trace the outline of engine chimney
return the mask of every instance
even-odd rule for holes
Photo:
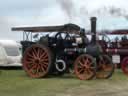
[[[90,21],[91,19],[91,33],[92,35],[91,39],[91,43],[96,44],[96,22],[97,18],[95,17],[91,17]]]

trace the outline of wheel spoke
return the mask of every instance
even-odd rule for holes
[[[46,51],[45,53],[44,51],[43,53],[40,57],[40,59],[45,59],[43,58],[47,56],[47,55]]]
[[[81,75],[81,71],[82,72],[85,70],[83,68],[79,68],[78,71]]]
[[[42,62],[48,62],[48,58],[40,60]]]
[[[83,57],[82,56],[81,60],[83,63],[84,64],[87,58]]]
[[[84,65],[81,61],[77,62],[82,66],[84,66]]]
[[[90,67],[94,64],[93,63],[92,61],[88,61],[87,65]]]
[[[41,58],[44,59],[48,58],[48,55],[46,54]]]
[[[33,64],[35,62],[31,61],[26,61],[26,64]]]
[[[35,60],[37,57],[33,51],[32,54]]]
[[[44,51],[40,49],[39,56],[40,60],[41,58],[41,57],[44,52]]]
[[[37,69],[36,73],[37,72],[38,75],[40,72],[39,73],[40,69],[40,65],[38,63],[36,71]]]
[[[77,66],[78,70],[80,68],[85,68],[83,66],[79,65]]]
[[[37,48],[37,52],[36,55],[37,53],[37,58],[39,58],[40,50],[40,48]]]
[[[40,67],[43,73],[44,72],[46,71],[43,66]]]
[[[89,60],[87,57],[84,63],[85,65],[88,64]]]
[[[34,53],[37,54],[36,48],[38,48],[36,47],[34,48],[32,48]]]
[[[32,58],[34,58],[34,56],[32,54],[28,53],[27,54],[28,56]]]
[[[30,72],[37,68],[37,65],[35,64],[30,68]]]

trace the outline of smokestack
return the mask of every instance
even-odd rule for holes
[[[91,32],[92,34],[91,43],[96,44],[96,22],[97,18],[95,17],[91,17],[90,21],[91,19]]]

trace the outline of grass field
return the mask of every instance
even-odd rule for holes
[[[128,76],[125,76],[120,70],[116,71],[111,79],[101,80],[93,79],[95,80],[86,81],[82,81],[78,79],[74,76],[70,75],[66,75],[62,77],[51,77],[43,79],[33,79],[28,77],[23,70],[1,70],[0,75],[0,96],[128,96]]]

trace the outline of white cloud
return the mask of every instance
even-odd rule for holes
[[[1,28],[0,34],[0,38],[10,38],[18,40],[22,38],[21,34],[17,33],[11,31],[11,27],[16,26],[29,26],[48,25],[55,25],[62,24],[70,22],[75,23],[84,27],[87,29],[90,29],[90,22],[89,20],[90,16],[98,16],[98,29],[106,28],[110,28],[113,29],[118,27],[119,28],[127,28],[128,22],[127,24],[127,20],[122,16],[123,17],[112,16],[107,14],[111,14],[105,10],[107,9],[103,10],[104,7],[109,8],[112,6],[125,10],[125,14],[128,14],[127,12],[128,12],[127,0],[70,0],[70,3],[72,3],[72,6],[69,5],[70,7],[64,11],[61,6],[59,2],[58,4],[58,0],[3,0],[1,1],[0,2],[0,30]],[[73,20],[70,20],[68,13],[71,15],[72,19]],[[99,10],[104,12],[97,13],[99,12]],[[65,3],[68,3],[68,0],[66,0],[67,2]],[[68,12],[65,11],[67,10]],[[71,6],[71,10],[70,8]]]

